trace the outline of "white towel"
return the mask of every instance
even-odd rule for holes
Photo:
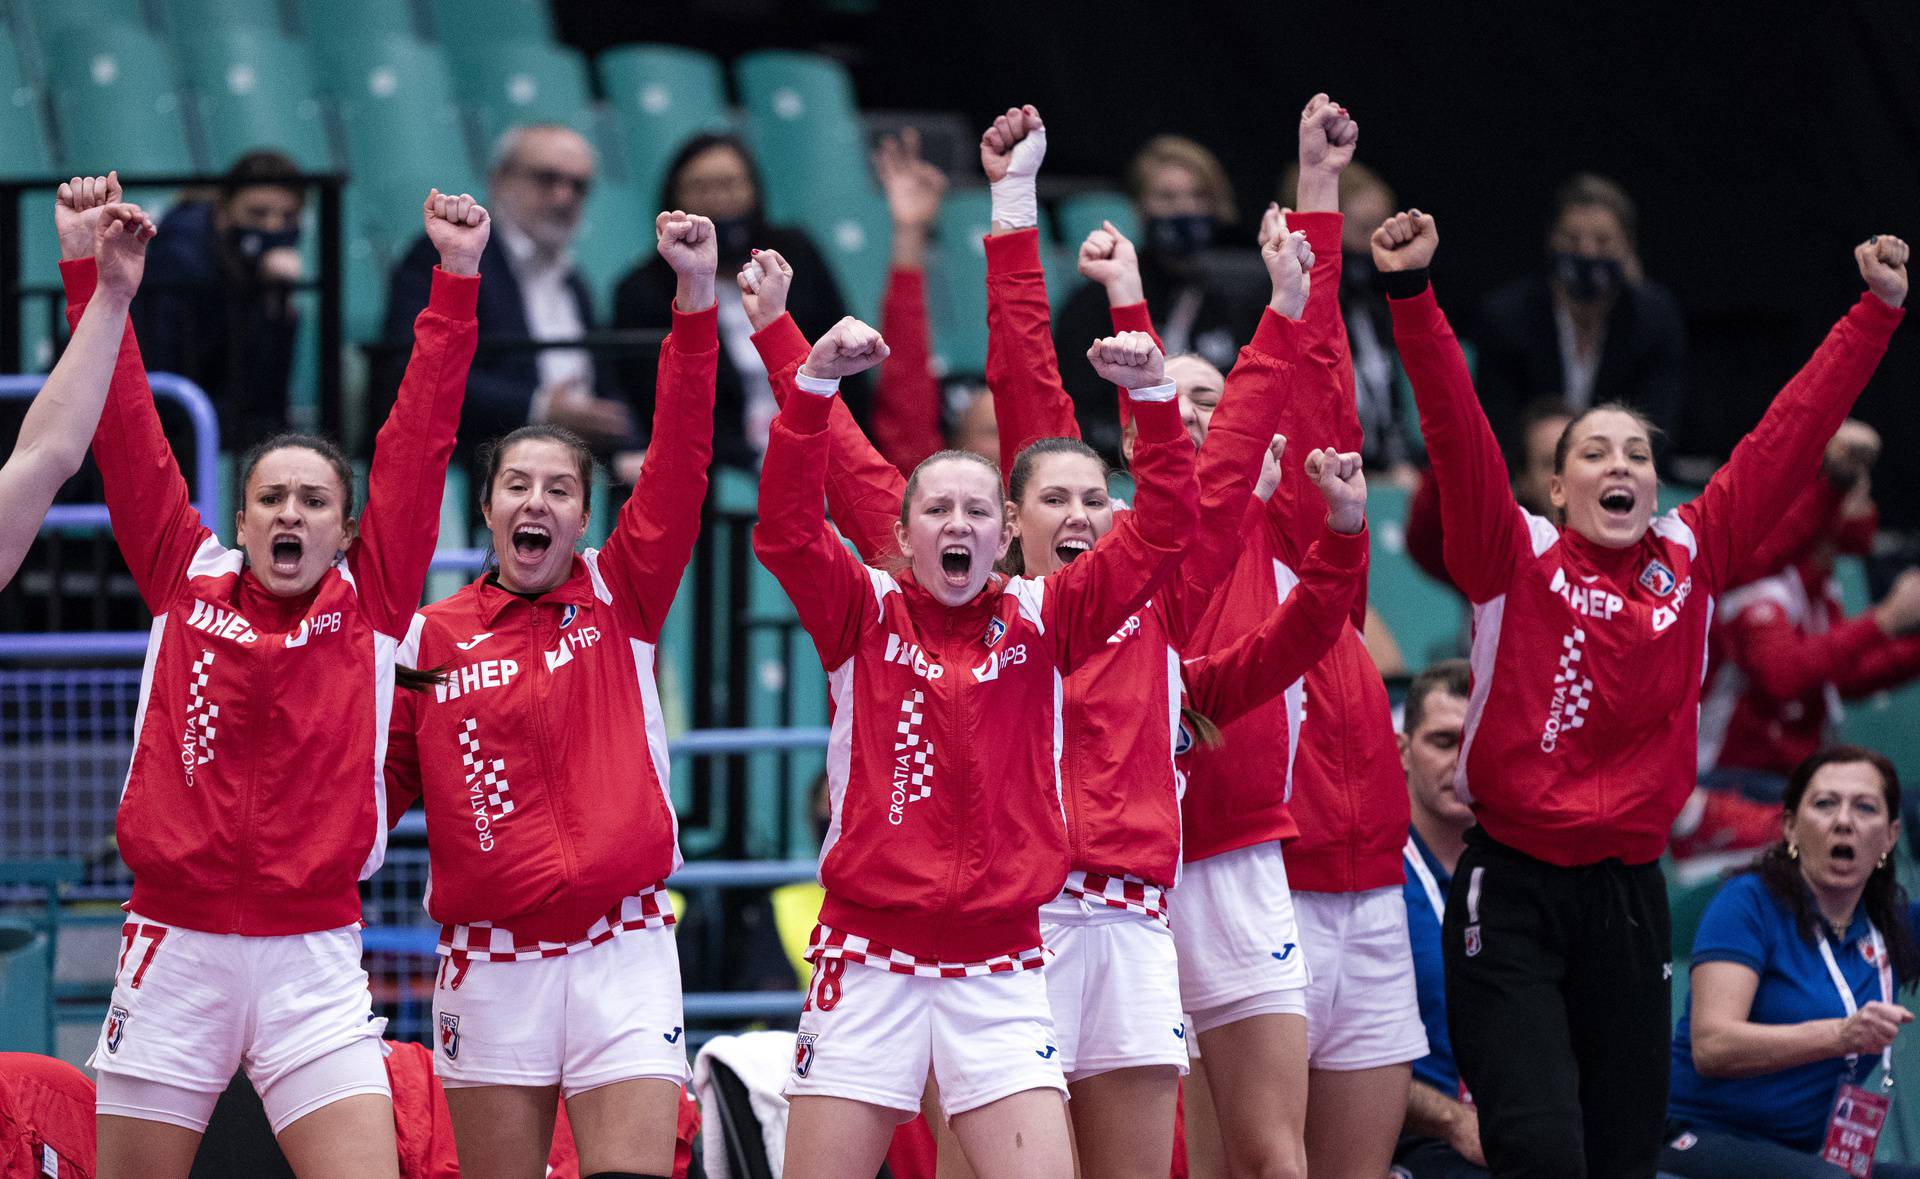
[[[706,1144],[703,1156],[705,1170],[710,1179],[732,1179],[727,1160],[721,1120],[719,1094],[713,1082],[711,1062],[716,1061],[730,1069],[745,1085],[774,1179],[782,1176],[788,1107],[782,1088],[793,1065],[796,1037],[793,1032],[763,1031],[713,1038],[700,1049],[693,1064],[693,1086],[701,1106],[703,1134]]]

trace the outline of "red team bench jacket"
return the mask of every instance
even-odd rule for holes
[[[399,691],[386,772],[394,815],[424,793],[431,860],[428,913],[446,925],[489,924],[523,942],[569,942],[628,898],[661,881],[680,864],[664,726],[654,669],[656,644],[697,536],[711,458],[717,311],[690,313],[673,312],[672,331],[660,352],[654,431],[642,473],[603,547],[575,556],[568,580],[532,601],[508,591],[485,576],[418,613],[401,653],[403,664],[446,671],[447,683],[421,692]]]
[[[862,565],[826,526],[819,495],[829,464],[828,424],[838,399],[794,392],[774,425],[763,473],[755,552],[788,592],[828,671],[832,717],[828,770],[832,816],[822,855],[823,925],[929,962],[973,964],[1031,954],[1040,944],[1038,908],[1058,894],[1069,870],[1061,805],[1062,676],[1091,657],[1172,572],[1195,525],[1192,452],[1172,402],[1137,405],[1141,510],[1123,516],[1107,541],[1057,574],[1040,580],[995,576],[973,601],[949,609],[916,584],[909,569],[894,574]]]
[[[1513,501],[1500,451],[1479,404],[1457,342],[1429,287],[1413,298],[1390,300],[1399,351],[1414,388],[1443,511],[1447,570],[1473,606],[1472,691],[1456,783],[1491,837],[1536,858],[1568,867],[1617,857],[1630,864],[1652,861],[1664,850],[1670,825],[1695,785],[1697,718],[1709,627],[1717,597],[1788,508],[1882,355],[1902,313],[1867,293],[1837,325],[1697,499],[1655,518],[1643,541],[1628,549],[1605,549],[1520,508]]]
[[[292,599],[269,596],[244,568],[244,553],[222,546],[194,510],[158,417],[134,335],[128,327],[93,446],[119,546],[154,621],[143,674],[133,757],[117,818],[119,849],[134,873],[131,909],[153,920],[208,932],[257,936],[290,935],[351,925],[361,917],[358,886],[382,861],[387,828],[381,780],[398,649],[419,600],[436,541],[444,481],[476,341],[475,310],[479,280],[434,269],[429,304],[415,321],[415,343],[394,408],[378,436],[358,537],[310,593]],[[61,264],[73,324],[95,289],[95,263],[88,259]]]

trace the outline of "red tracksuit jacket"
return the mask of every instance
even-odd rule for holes
[[[924,272],[918,269],[891,269],[882,303],[881,330],[891,352],[877,372],[873,418],[873,447],[902,473],[910,473],[919,463],[944,446],[941,422],[941,390],[933,372]]]
[[[1414,298],[1391,301],[1397,345],[1414,389],[1443,512],[1447,569],[1473,606],[1473,688],[1456,782],[1490,836],[1536,858],[1566,866],[1614,858],[1641,864],[1661,855],[1673,819],[1695,785],[1700,689],[1713,602],[1806,482],[1780,473],[1809,472],[1873,370],[1902,314],[1868,294],[1841,320],[1697,499],[1656,518],[1638,546],[1607,549],[1518,508],[1511,497],[1505,466],[1449,326],[1429,288]]]
[[[1068,867],[1060,788],[1063,674],[1084,663],[1173,572],[1197,518],[1191,453],[1172,402],[1140,404],[1140,510],[1117,523],[1113,539],[1048,579],[994,577],[974,600],[952,609],[939,603],[904,570],[895,575],[862,565],[829,530],[820,507],[829,463],[828,422],[838,400],[794,391],[774,424],[762,480],[755,552],[786,590],[820,654],[831,688],[832,732],[828,763],[832,818],[822,854],[823,925],[927,962],[973,964],[1027,954],[1039,946],[1038,909],[1060,892]]]
[[[421,595],[437,536],[443,488],[476,339],[477,279],[435,269],[428,306],[415,321],[415,343],[394,408],[378,436],[357,538],[311,592],[293,599],[270,596],[244,567],[244,553],[222,546],[195,511],[160,424],[132,329],[128,328],[93,447],[120,549],[154,621],[143,677],[133,757],[117,820],[119,849],[134,873],[131,909],[157,921],[210,932],[261,936],[298,934],[350,925],[360,918],[358,884],[382,862],[387,827],[381,783],[397,652]],[[77,323],[96,281],[92,260],[62,263],[71,323]]]
[[[654,675],[655,647],[697,537],[711,458],[716,361],[716,310],[674,313],[672,331],[660,352],[653,440],[640,477],[603,547],[575,557],[568,580],[534,600],[523,599],[484,576],[416,616],[401,655],[408,665],[446,670],[447,683],[423,692],[399,691],[387,766],[390,813],[397,815],[417,796],[424,796],[431,856],[428,913],[447,925],[486,923],[522,941],[571,942],[627,897],[661,881],[679,865],[664,724]]]

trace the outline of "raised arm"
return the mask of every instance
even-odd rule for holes
[[[0,470],[0,504],[6,505],[5,519],[0,520],[0,589],[10,582],[61,485],[78,471],[101,415],[127,325],[130,300],[142,277],[147,243],[155,234],[153,223],[136,205],[104,207],[94,249],[99,286],[73,333],[67,349],[33,401],[21,425],[14,451]]]
[[[663,626],[699,532],[713,450],[713,422],[717,362],[716,241],[714,228],[707,218],[676,211],[659,213],[655,223],[657,250],[677,274],[671,331],[660,352],[651,441],[638,479],[601,552],[600,569],[621,586],[623,598],[636,604],[641,634],[652,642]]]
[[[1871,469],[1877,461],[1882,445],[1878,431],[1863,421],[1850,418],[1844,421],[1827,444],[1819,473],[1796,496],[1791,506],[1757,548],[1744,555],[1724,586],[1729,589],[1775,573],[1805,553],[1815,540],[1842,519],[1874,511],[1870,500]]]
[[[453,451],[468,375],[477,342],[478,265],[492,229],[486,210],[467,195],[451,196],[432,190],[422,207],[426,231],[441,259],[433,274],[428,306],[415,320],[413,349],[392,410],[376,438],[366,505],[357,538],[349,548],[348,561],[372,622],[383,634],[403,635],[418,606],[437,539],[447,466]]]
[[[1741,570],[1742,556],[1758,547],[1783,514],[1871,376],[1904,314],[1901,307],[1907,292],[1907,243],[1881,234],[1856,247],[1855,258],[1869,289],[1829,333],[1812,357],[1773,400],[1759,424],[1739,444],[1699,498],[1678,509],[1682,519],[1694,526],[1702,561],[1713,588],[1722,588]]]
[[[1427,273],[1439,241],[1434,219],[1415,210],[1395,215],[1374,232],[1371,241],[1373,258],[1387,285],[1397,347],[1414,392],[1440,505],[1446,569],[1454,585],[1472,602],[1483,602],[1505,591],[1526,541],[1525,515],[1514,500],[1505,461],[1494,434],[1476,398],[1463,353],[1432,292]]]
[[[1160,349],[1142,332],[1095,341],[1087,356],[1105,379],[1130,389],[1138,432],[1133,464],[1137,482],[1135,510],[1117,515],[1112,531],[1087,554],[1042,580],[1042,624],[1055,638],[1055,655],[1063,672],[1069,672],[1096,650],[1171,576],[1191,541],[1198,510],[1193,448],[1181,422],[1172,383],[1165,381]]]
[[[928,237],[948,183],[938,168],[920,157],[918,130],[909,127],[898,137],[883,137],[873,157],[874,169],[888,203],[893,223],[893,246],[887,285],[882,302],[881,330],[890,347],[889,361],[878,370],[872,418],[874,446],[902,473],[911,472],[920,462],[943,447],[939,383],[933,373],[926,295],[925,264]]]

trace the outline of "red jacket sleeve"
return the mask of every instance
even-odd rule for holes
[[[1189,544],[1198,513],[1193,450],[1174,401],[1136,403],[1133,408],[1139,431],[1135,447],[1136,509],[1119,515],[1111,532],[1086,555],[1039,581],[1045,588],[1041,602],[1043,630],[1055,637],[1055,656],[1062,672],[1070,672],[1095,651],[1170,577]]]
[[[1744,569],[1741,556],[1759,548],[1806,481],[1799,473],[1813,471],[1821,453],[1873,373],[1903,315],[1869,292],[1833,327],[1809,361],[1774,398],[1758,426],[1742,440],[1699,498],[1677,510],[1694,529],[1709,588],[1720,589]]]
[[[480,277],[453,275],[435,266],[428,305],[415,320],[413,348],[394,405],[375,440],[367,497],[357,538],[347,553],[360,598],[376,631],[395,636],[404,635],[418,606],[437,540],[447,467],[454,449],[468,374],[477,344],[476,309]]]
[[[836,525],[867,561],[876,562],[895,550],[893,525],[899,518],[906,481],[899,470],[874,447],[840,399],[834,397],[828,422],[829,458],[826,480],[827,509]],[[802,396],[795,387],[795,375],[812,348],[789,315],[784,315],[753,338],[769,374],[770,387],[782,408],[791,397]]]
[[[644,641],[656,642],[697,539],[711,465],[717,356],[717,306],[690,315],[672,309],[672,329],[660,353],[651,441],[639,477],[600,553],[601,573],[620,588],[618,600],[633,603]]]
[[[916,269],[891,269],[881,311],[881,331],[889,346],[891,355],[880,365],[872,420],[874,445],[901,473],[907,474],[944,445],[941,422],[939,385],[933,374],[924,271]]]
[[[1226,383],[1199,454],[1196,475],[1200,497],[1199,524],[1193,544],[1168,588],[1176,644],[1183,644],[1236,564],[1243,548],[1244,526],[1265,453],[1292,387],[1292,360],[1297,354],[1299,324],[1269,309],[1264,312],[1252,342],[1242,349]]]
[[[1299,570],[1300,582],[1260,625],[1220,651],[1185,662],[1182,671],[1189,706],[1222,727],[1281,693],[1330,651],[1348,617],[1367,565],[1369,537],[1366,530],[1350,535],[1323,528],[1323,535],[1313,544]]]
[[[1736,569],[1729,575],[1726,590],[1775,574],[1799,560],[1816,540],[1835,520],[1846,494],[1822,472],[1803,487],[1783,516],[1750,553],[1741,554]]]
[[[122,339],[107,397],[91,447],[101,478],[115,538],[144,602],[153,614],[163,613],[190,567],[195,552],[210,532],[190,502],[188,488],[163,432],[131,320]],[[97,285],[97,269],[93,258],[60,263],[70,329],[76,326]]]
[[[998,427],[1003,477],[1010,478],[1015,457],[1034,440],[1051,437],[1081,438],[1071,399],[1062,384],[1051,332],[1049,304],[1038,246],[1037,228],[986,237],[988,342],[986,372]]]
[[[795,390],[773,423],[759,483],[759,519],[753,531],[753,550],[764,567],[775,576],[793,603],[801,623],[812,637],[825,668],[832,670],[854,655],[861,630],[861,622],[876,600],[868,570],[844,547],[825,522],[823,502],[829,456],[828,423],[837,395],[830,398]]]
[[[1444,557],[1444,537],[1438,483],[1431,473],[1423,473],[1409,502],[1404,527],[1404,545],[1409,558],[1429,577],[1458,592],[1446,569]]]
[[[1774,602],[1763,600],[1750,605],[1730,621],[1724,635],[1728,656],[1746,672],[1749,681],[1761,694],[1781,702],[1799,699],[1829,682],[1836,682],[1876,648],[1888,643],[1870,615],[1862,615],[1822,634],[1808,635],[1792,624]]]
[[[1504,457],[1478,400],[1460,347],[1430,287],[1410,299],[1389,299],[1397,348],[1413,389],[1431,465],[1428,477],[1436,484],[1443,530],[1445,566],[1454,585],[1473,602],[1484,602],[1504,592],[1527,545],[1525,517],[1513,497]]]
[[[1920,676],[1920,635],[1908,635],[1877,643],[1849,668],[1843,669],[1834,682],[1844,698],[1856,698],[1902,685]]]
[[[1110,319],[1114,332],[1139,331],[1148,333],[1164,354],[1165,347],[1152,322],[1148,303],[1144,300],[1136,303],[1109,307]],[[1124,428],[1131,424],[1132,403],[1126,388],[1116,387],[1119,406],[1119,420]]]
[[[383,762],[387,824],[390,831],[421,796],[423,790],[418,747],[419,692],[396,685],[390,714],[386,755]]]

